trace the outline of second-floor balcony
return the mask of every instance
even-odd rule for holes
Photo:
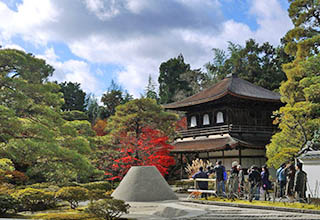
[[[176,138],[186,138],[191,137],[195,138],[201,136],[220,135],[230,133],[236,133],[241,134],[248,133],[255,134],[272,135],[275,129],[275,127],[271,126],[266,126],[246,125],[234,125],[230,124],[228,125],[214,126],[210,127],[200,128],[193,128],[186,130],[182,130],[178,131],[178,137]]]

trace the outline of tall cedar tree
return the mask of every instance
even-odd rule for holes
[[[283,67],[288,80],[280,86],[280,90],[282,101],[287,104],[277,112],[278,116],[276,120],[279,124],[280,131],[273,136],[271,142],[267,147],[268,164],[277,167],[284,161],[292,159],[295,155],[306,143],[312,139],[315,132],[320,126],[320,59],[319,51],[320,41],[320,4],[319,0],[289,0],[290,4],[289,11],[289,15],[295,27],[287,33],[284,39],[286,43],[285,51],[296,58],[291,62],[287,63]]]
[[[80,83],[64,82],[59,84],[61,88],[60,91],[61,92],[63,93],[64,101],[65,101],[63,105],[62,106],[62,110],[65,111],[69,111],[76,110],[80,111],[85,112],[86,108],[86,99],[85,101],[86,94],[80,87]]]
[[[158,95],[157,95],[155,83],[153,81],[151,75],[149,75],[148,80],[148,84],[145,89],[145,97],[148,98],[156,100],[158,100]]]
[[[113,115],[115,114],[115,110],[118,105],[124,104],[129,101],[132,100],[132,96],[122,89],[121,86],[117,85],[112,79],[111,84],[106,93],[104,93],[101,99],[101,101],[104,105],[104,114],[102,118],[100,119],[108,118]]]
[[[159,93],[160,103],[163,104],[174,102],[174,97],[178,90],[179,91],[184,91],[188,92],[191,88],[189,87],[187,82],[183,80],[181,80],[180,75],[188,71],[190,71],[190,65],[184,62],[184,58],[182,54],[180,54],[177,58],[173,58],[161,64],[159,70],[160,74],[158,79],[159,85]]]

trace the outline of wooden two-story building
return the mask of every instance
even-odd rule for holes
[[[217,160],[221,160],[227,169],[231,168],[231,163],[236,160],[244,167],[248,167],[254,164],[260,166],[266,162],[265,147],[269,142],[275,128],[272,124],[272,112],[276,110],[281,106],[280,95],[232,75],[229,76],[211,87],[183,100],[165,105],[164,109],[184,112],[187,118],[187,130],[183,130],[179,132],[179,136],[175,139],[173,153],[179,157],[183,168],[186,162],[191,162],[194,158],[199,158],[212,161],[214,164]]]

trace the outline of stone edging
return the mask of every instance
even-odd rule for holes
[[[211,205],[224,206],[234,207],[243,208],[263,209],[268,210],[280,211],[285,212],[289,212],[304,213],[320,215],[320,210],[301,209],[295,208],[287,208],[281,207],[267,206],[253,205],[234,203],[225,202],[209,201],[204,200],[188,199],[180,199],[180,201],[187,202],[203,204]]]

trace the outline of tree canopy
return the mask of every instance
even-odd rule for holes
[[[294,28],[287,33],[284,39],[286,43],[285,51],[295,57],[294,60],[284,65],[283,68],[287,77],[287,81],[281,84],[280,91],[282,100],[286,105],[278,110],[276,120],[279,124],[280,131],[273,136],[271,142],[267,147],[268,163],[276,167],[282,162],[292,159],[299,150],[304,147],[307,142],[313,139],[315,132],[320,126],[320,57],[319,51],[320,39],[320,5],[319,1],[307,0],[290,0],[289,15],[293,22]]]
[[[267,42],[260,45],[253,39],[249,39],[246,43],[244,47],[230,42],[227,51],[216,48],[213,49],[214,55],[213,61],[206,64],[207,72],[208,70],[205,80],[207,85],[215,83],[226,77],[226,75],[231,73],[235,74],[239,77],[252,83],[270,90],[278,90],[282,81],[286,80],[286,76],[282,69],[282,64],[290,61],[291,57],[285,54],[283,46],[279,46],[275,48]]]
[[[103,115],[102,119],[107,118],[115,114],[115,110],[118,105],[124,104],[129,101],[132,100],[132,96],[122,89],[121,86],[117,85],[112,79],[111,83],[110,87],[109,87],[107,92],[102,95],[101,101],[104,105]]]
[[[0,49],[0,86],[1,90],[0,97],[0,157],[9,159],[13,162],[16,169],[25,173],[34,181],[58,181],[78,180],[87,178],[94,174],[95,170],[86,156],[91,150],[90,140],[87,138],[93,134],[87,131],[91,129],[89,123],[76,121],[72,122],[65,121],[61,115],[61,107],[64,103],[62,93],[60,93],[60,87],[56,83],[48,82],[48,77],[53,74],[54,69],[44,61],[22,51],[11,49]]]
[[[85,112],[86,108],[86,102],[85,97],[86,99],[86,93],[80,88],[80,84],[78,83],[68,82],[64,82],[59,84],[61,88],[60,91],[61,92],[63,93],[64,103],[62,106],[62,110],[65,111],[69,111],[76,110],[80,111]]]
[[[132,100],[122,105],[117,106],[116,109],[115,115],[111,116],[108,121],[107,129],[116,134],[127,133],[132,133],[136,136],[139,136],[141,134],[142,128],[146,128],[146,127],[159,130],[168,135],[173,135],[174,131],[174,127],[172,125],[177,121],[177,117],[174,113],[165,112],[161,106],[157,104],[155,100],[147,98],[141,98]]]
[[[178,90],[179,91],[189,91],[190,89],[187,82],[180,78],[180,75],[188,71],[190,71],[190,65],[184,62],[184,58],[182,54],[181,53],[178,57],[169,59],[168,61],[161,63],[160,67],[159,68],[159,73],[160,73],[158,78],[159,86],[159,93],[160,103],[163,104],[170,103],[176,101],[174,97]]]

